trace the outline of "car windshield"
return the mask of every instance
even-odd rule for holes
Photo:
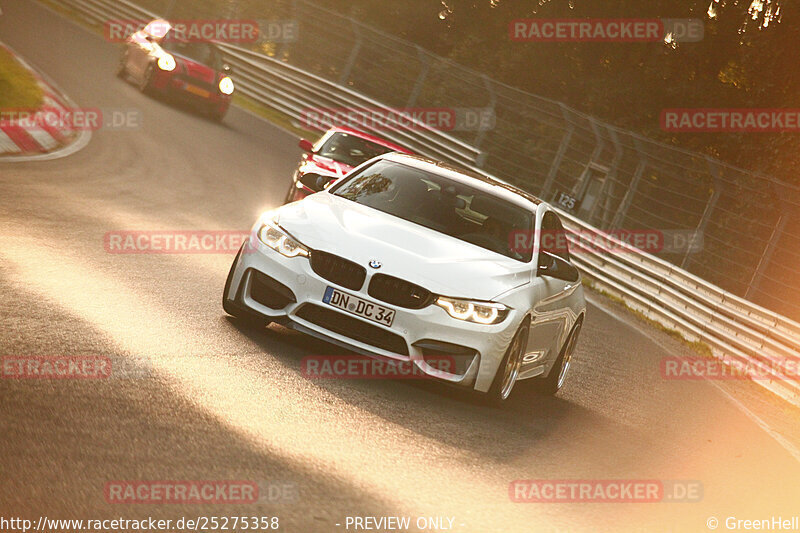
[[[524,262],[531,261],[532,249],[517,249],[513,244],[515,234],[529,235],[532,227],[533,213],[526,209],[483,191],[441,176],[390,161],[379,161],[335,186],[329,191],[338,196],[398,217],[505,256]]]
[[[217,50],[212,44],[205,42],[200,42],[188,41],[177,39],[168,34],[161,45],[163,49],[171,53],[210,67],[218,71],[221,71],[221,59]]]
[[[337,132],[330,136],[330,137],[317,152],[318,156],[327,157],[336,161],[350,166],[355,167],[373,158],[395,150],[381,145],[351,134],[341,132]]]

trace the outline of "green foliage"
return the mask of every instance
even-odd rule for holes
[[[659,117],[663,108],[797,108],[800,79],[794,72],[800,53],[800,27],[797,23],[798,3],[764,0],[761,10],[755,10],[761,3],[700,0],[551,0],[543,2],[504,0],[408,0],[390,3],[368,0],[316,0],[328,8],[357,15],[362,22],[410,40],[423,47],[520,89],[559,101],[619,126],[680,147],[714,156],[738,166],[797,183],[796,137],[782,133],[721,134],[665,133],[660,128]],[[509,40],[509,21],[520,18],[589,18],[699,18],[705,22],[705,38],[699,43],[681,43],[674,49],[661,43],[522,43]],[[781,20],[774,18],[780,6]]]

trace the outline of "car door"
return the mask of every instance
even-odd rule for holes
[[[569,281],[546,275],[538,275],[537,267],[536,280],[539,291],[537,299],[534,303],[533,316],[526,355],[523,359],[523,372],[535,374],[538,369],[546,370],[555,361],[575,319],[574,313],[569,305],[569,300],[580,281]],[[539,257],[556,257],[568,262],[570,258],[568,245],[566,241],[566,234],[560,221],[554,212],[549,210],[543,215],[539,230]]]

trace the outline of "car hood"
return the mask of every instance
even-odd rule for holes
[[[217,71],[209,66],[203,64],[193,60],[185,56],[173,53],[172,55],[180,65],[186,76],[199,80],[209,84],[214,84],[217,77]]]
[[[338,162],[332,159],[315,155],[311,155],[306,159],[304,171],[311,172],[327,173],[332,176],[339,177],[343,176],[350,172],[354,168],[344,163]]]
[[[376,210],[327,193],[318,193],[279,209],[278,224],[308,247],[336,254],[367,267],[375,259],[383,264],[379,272],[407,280],[440,295],[489,300],[530,281],[531,269],[529,265]]]

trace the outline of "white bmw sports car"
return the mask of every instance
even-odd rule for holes
[[[233,263],[224,289],[223,308],[232,316],[258,323],[276,322],[339,345],[360,354],[411,365],[425,375],[492,395],[495,400],[505,400],[516,386],[531,385],[538,391],[553,394],[563,386],[586,310],[580,275],[571,262],[558,215],[541,200],[506,184],[420,157],[393,153],[370,160],[319,193],[262,215]],[[453,364],[441,365],[443,356]]]

